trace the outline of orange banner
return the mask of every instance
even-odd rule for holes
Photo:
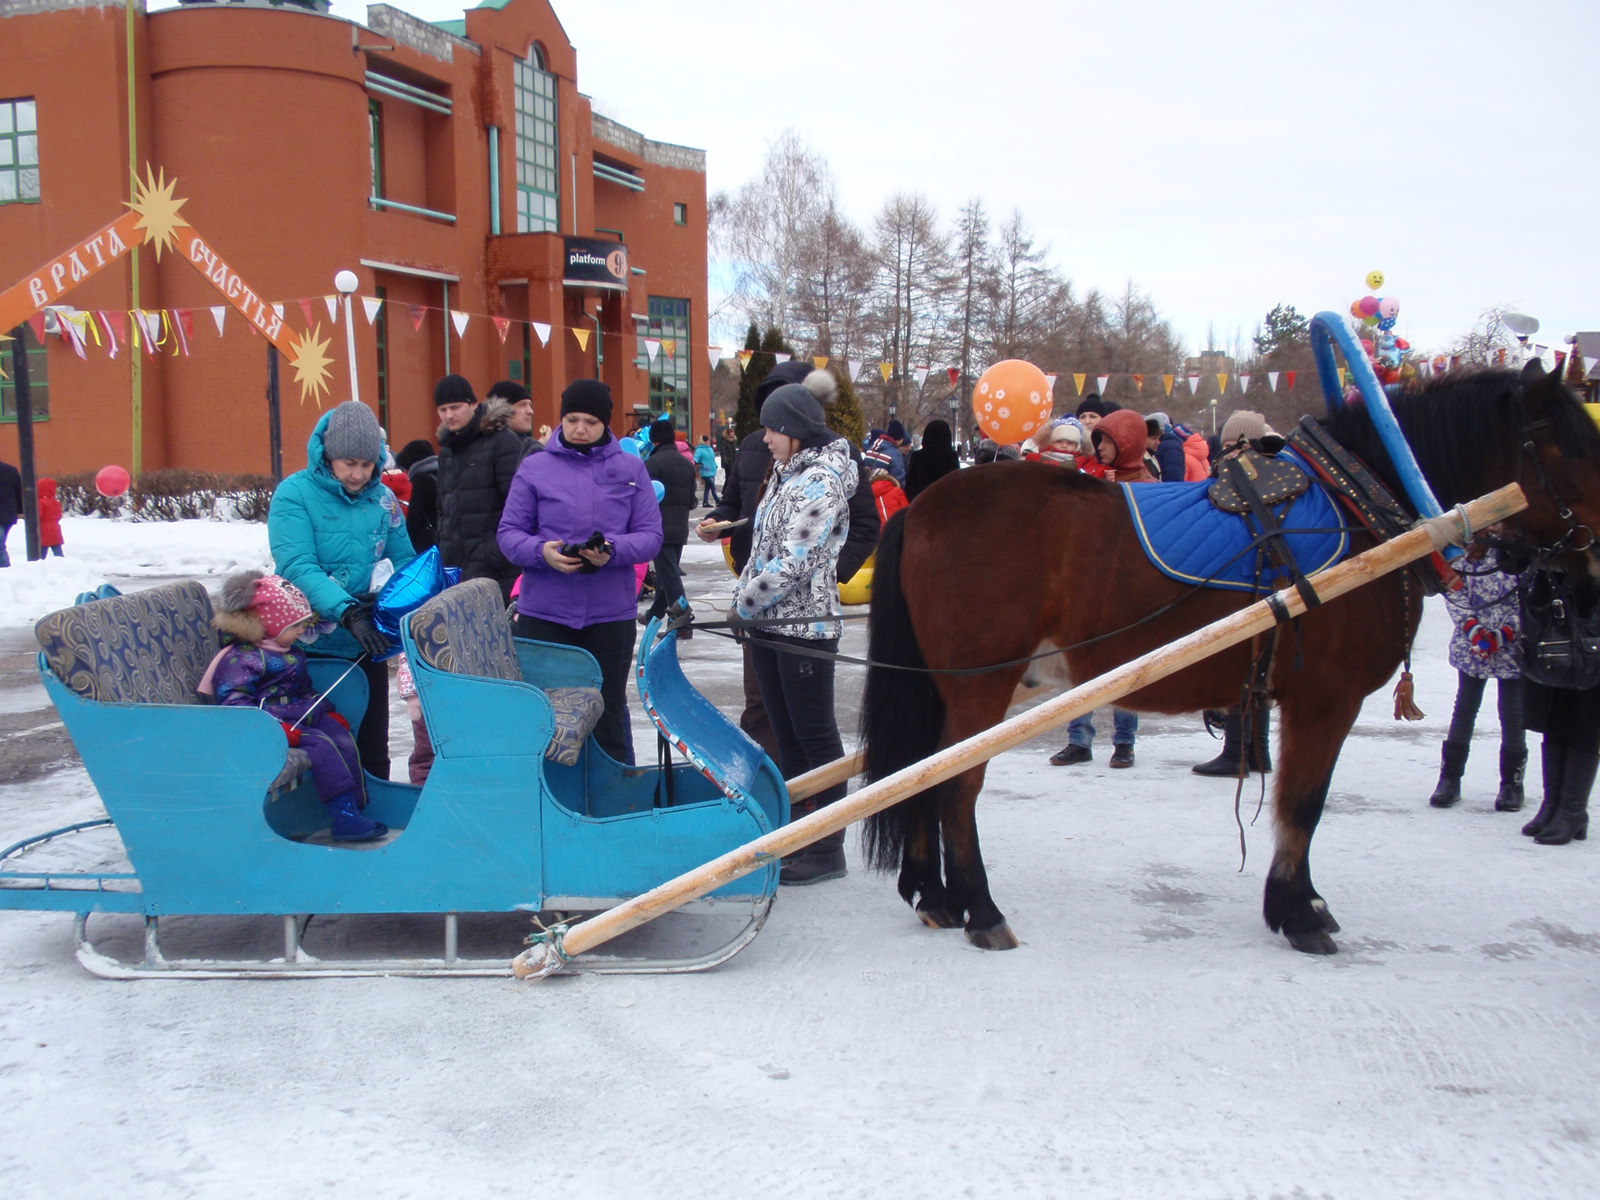
[[[192,266],[270,342],[292,360],[298,351],[299,342],[285,326],[282,318],[246,284],[236,271],[215,252],[191,227],[177,234],[178,248],[184,260]]]
[[[141,219],[138,213],[129,211],[0,294],[0,331],[7,331],[23,323],[46,306],[56,303],[67,292],[125,255],[144,241],[145,231],[137,227]]]

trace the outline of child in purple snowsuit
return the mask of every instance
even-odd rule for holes
[[[367,841],[386,835],[388,827],[363,816],[364,782],[357,748],[347,720],[315,692],[307,666],[307,656],[294,645],[303,638],[314,638],[315,613],[301,590],[278,576],[250,570],[224,580],[212,624],[238,640],[217,653],[197,688],[224,705],[259,707],[282,722],[289,744],[307,752],[316,789],[332,818],[332,839],[346,842]]]

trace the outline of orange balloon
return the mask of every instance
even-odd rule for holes
[[[973,393],[973,410],[976,421],[985,434],[1000,444],[1017,444],[1038,431],[1051,417],[1050,383],[1039,368],[1024,360],[1004,360],[989,367],[979,379]]]

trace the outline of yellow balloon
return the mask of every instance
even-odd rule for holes
[[[1366,279],[1366,283],[1369,289],[1375,291],[1382,288],[1385,281],[1385,275],[1380,271],[1374,270],[1367,275]]]

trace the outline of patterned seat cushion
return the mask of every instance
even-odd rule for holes
[[[421,658],[436,669],[450,673],[516,681],[524,680],[515,642],[497,584],[481,578],[450,588],[421,606],[409,617],[411,632]],[[562,687],[544,690],[553,707],[556,727],[545,756],[564,765],[575,765],[586,741],[604,711],[598,689]]]
[[[186,581],[75,606],[47,615],[36,624],[35,634],[51,670],[70,690],[87,699],[104,702],[178,704],[199,704],[195,688],[220,643],[210,624],[212,609],[208,594],[199,582]]]

